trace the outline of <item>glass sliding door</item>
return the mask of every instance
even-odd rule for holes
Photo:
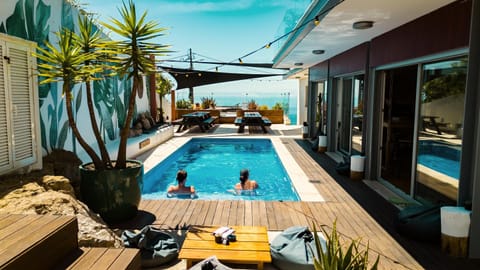
[[[337,150],[347,155],[362,153],[362,140],[363,110],[364,88],[364,75],[358,75],[351,77],[346,77],[337,79],[337,100],[338,104],[337,113],[337,132]]]
[[[352,127],[351,132],[352,136],[351,141],[352,139],[352,144],[351,154],[360,154],[363,152],[362,149],[363,140],[362,136],[363,132],[362,131],[363,119],[364,85],[364,75],[358,75],[354,77],[353,86],[353,94],[352,99],[353,97],[352,110]]]
[[[427,64],[423,66],[422,71],[423,77],[420,98],[420,110],[417,145],[417,154],[415,195],[417,199],[433,202],[455,202],[457,198],[460,167],[464,109],[467,66],[467,57],[463,58]]]
[[[340,120],[338,124],[339,132],[339,150],[344,153],[350,154],[351,140],[351,129],[352,107],[352,78],[348,79],[343,79],[342,82],[340,91],[341,93],[339,102],[340,106]]]

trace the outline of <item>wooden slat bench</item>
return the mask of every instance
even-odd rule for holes
[[[113,248],[78,248],[78,224],[76,216],[0,214],[0,269],[100,269],[141,269],[141,261],[139,249]]]

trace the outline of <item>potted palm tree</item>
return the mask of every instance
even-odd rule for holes
[[[94,211],[98,213],[108,222],[114,222],[131,218],[136,215],[140,198],[140,183],[143,176],[143,165],[140,161],[127,160],[126,146],[135,107],[135,101],[138,90],[142,88],[142,76],[155,71],[155,65],[150,59],[150,55],[164,55],[167,51],[165,45],[159,45],[148,41],[161,35],[165,28],[160,28],[156,22],[145,22],[146,12],[138,18],[133,0],[129,0],[128,6],[125,2],[119,10],[122,20],[111,19],[110,24],[103,22],[104,26],[125,39],[121,41],[106,41],[101,38],[101,34],[90,18],[79,18],[80,35],[64,28],[58,34],[58,48],[47,42],[45,50],[39,47],[37,57],[41,62],[38,66],[40,71],[41,83],[48,83],[58,81],[63,81],[63,93],[66,100],[66,108],[69,124],[76,139],[93,161],[80,167],[82,200]],[[105,144],[100,135],[96,121],[91,92],[91,81],[101,79],[106,75],[118,75],[132,81],[132,89],[125,99],[127,109],[125,114],[118,117],[125,120],[121,126],[117,157],[115,161],[110,160]],[[86,88],[88,109],[93,132],[97,141],[100,156],[86,141],[78,129],[72,110],[74,85],[83,82]]]

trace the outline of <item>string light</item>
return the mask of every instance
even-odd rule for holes
[[[243,64],[243,62],[241,58],[238,58],[239,63],[242,64]]]
[[[265,44],[265,48],[269,49],[271,46],[271,42],[266,45]]]
[[[318,15],[316,17],[315,15],[314,24],[316,26],[317,26],[321,23],[320,22]]]

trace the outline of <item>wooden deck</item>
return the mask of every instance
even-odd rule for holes
[[[313,183],[325,200],[324,202],[296,202],[262,201],[183,200],[142,200],[140,207],[140,213],[137,218],[126,224],[119,225],[120,228],[140,228],[149,223],[161,228],[177,228],[192,225],[227,225],[266,226],[269,231],[283,230],[293,225],[310,225],[314,222],[319,226],[325,226],[330,229],[336,219],[338,232],[346,239],[361,239],[364,244],[368,243],[372,252],[371,258],[375,258],[376,254],[380,254],[380,269],[424,269],[421,265],[400,246],[321,166],[307,154],[293,138],[282,138],[282,142],[308,177],[307,181]]]

